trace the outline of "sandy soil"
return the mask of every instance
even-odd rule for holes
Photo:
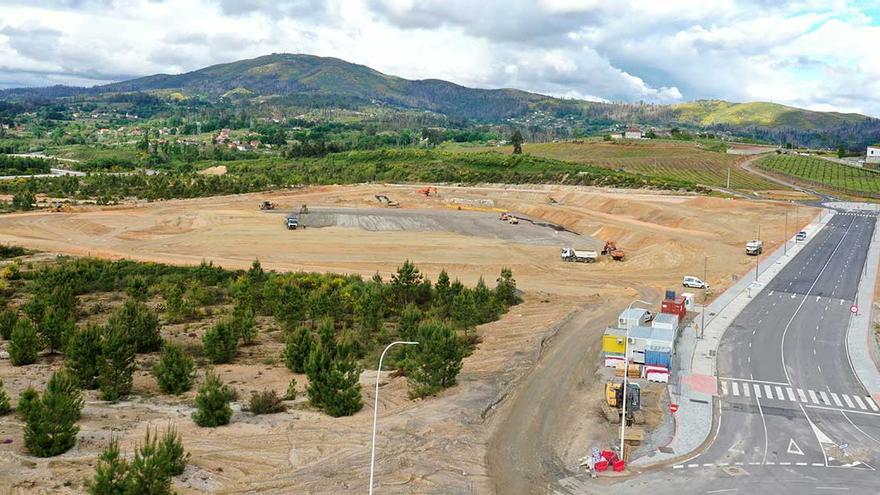
[[[496,489],[486,457],[489,442],[501,449],[507,444],[490,435],[510,414],[505,396],[527,393],[515,388],[536,364],[576,373],[576,381],[550,399],[569,400],[572,394],[592,389],[600,334],[609,319],[639,293],[657,298],[664,288],[679,288],[683,274],[702,275],[704,256],[709,256],[708,281],[720,290],[754,261],[743,254],[743,244],[754,235],[759,223],[768,251],[783,238],[784,213],[789,211],[789,231],[796,229],[793,206],[703,197],[598,190],[572,187],[463,188],[441,187],[439,197],[417,196],[415,187],[367,185],[318,187],[259,195],[253,194],[58,213],[11,214],[0,217],[0,241],[53,252],[189,264],[209,260],[226,267],[246,267],[257,257],[266,268],[389,275],[407,257],[433,278],[443,267],[469,285],[483,275],[491,284],[502,267],[510,266],[527,300],[497,322],[479,328],[483,342],[466,362],[457,386],[436,398],[415,402],[407,400],[405,380],[383,377],[378,444],[377,477],[384,493],[491,493]],[[231,426],[200,430],[188,419],[192,400],[157,396],[145,366],[135,383],[139,395],[130,402],[112,406],[90,399],[84,413],[78,447],[57,458],[39,461],[22,454],[20,426],[13,417],[0,418],[0,436],[13,438],[13,444],[0,446],[0,479],[19,489],[77,493],[113,429],[129,449],[142,436],[146,425],[176,424],[193,456],[192,466],[176,485],[183,493],[330,493],[366,491],[369,472],[369,440],[375,370],[363,373],[365,408],[351,418],[332,419],[307,408],[300,399],[288,413],[259,417],[238,411]],[[385,218],[373,195],[386,193],[403,205],[390,216],[438,218],[437,223],[416,221],[413,228],[388,230],[333,226],[286,231],[282,215],[257,210],[262,198],[281,204],[281,212],[297,211],[304,202],[314,209],[374,208],[370,215]],[[572,442],[601,435],[604,427],[570,407],[560,410],[547,437],[562,466],[577,454]],[[273,388],[282,393],[293,374],[258,354],[244,363],[221,368],[224,377],[243,390]],[[533,239],[553,235],[578,247],[593,246],[597,240],[614,239],[627,251],[627,261],[574,264],[559,261],[559,245]],[[41,386],[54,362],[15,369],[0,359],[0,373],[14,397],[30,382]],[[488,222],[505,210],[536,220],[555,224],[582,235],[556,234],[548,227]],[[486,228],[450,227],[474,217]],[[554,384],[541,380],[530,386],[548,393]],[[813,214],[801,207],[799,224],[806,224]],[[549,335],[555,336],[539,360],[541,345]],[[584,352],[561,352],[568,341]],[[559,424],[574,424],[573,433],[558,429]],[[271,350],[270,333],[260,336]],[[536,437],[517,433],[528,443]],[[306,378],[296,376],[302,389]],[[540,413],[522,409],[526,416]]]

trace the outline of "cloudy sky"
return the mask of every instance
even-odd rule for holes
[[[880,0],[861,1],[829,0],[505,0],[0,0],[0,88],[56,84],[91,85],[157,73],[180,73],[209,65],[278,52],[305,53],[338,57],[406,78],[439,78],[474,87],[513,87],[552,95],[614,101],[673,102],[715,97],[733,101],[773,101],[811,109],[849,111],[880,115]]]

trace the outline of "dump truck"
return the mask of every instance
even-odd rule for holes
[[[399,203],[396,201],[392,200],[386,195],[375,195],[375,197],[379,202],[384,204],[387,207],[399,207]]]
[[[260,210],[274,210],[276,206],[273,202],[266,200],[265,200],[261,202],[260,206]]]
[[[763,251],[763,240],[751,240],[746,244],[745,251],[747,255],[755,256],[760,255]]]
[[[611,240],[607,240],[601,252],[602,255],[610,256],[614,260],[619,261],[623,261],[625,257],[625,252],[617,246],[616,242]]]
[[[592,263],[598,261],[598,253],[594,250],[579,250],[568,247],[561,249],[560,257],[563,261]]]
[[[296,230],[299,226],[299,221],[298,216],[293,214],[289,214],[286,218],[285,223],[287,230]]]
[[[603,413],[608,421],[613,424],[619,424],[622,419],[623,413],[622,409],[623,401],[623,388],[622,383],[618,383],[606,382],[604,390],[605,396],[602,402],[602,407]],[[641,410],[640,386],[636,383],[629,382],[628,385],[626,415],[627,425],[636,424],[644,424],[645,421],[644,414]]]
[[[437,188],[434,186],[428,186],[417,190],[418,194],[421,194],[427,197],[431,195],[433,193],[434,197],[438,195]]]

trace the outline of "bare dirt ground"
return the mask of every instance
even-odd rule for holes
[[[783,239],[784,212],[788,211],[790,233],[795,229],[794,208],[783,204],[567,187],[441,187],[439,198],[416,195],[416,187],[366,185],[319,187],[280,192],[187,200],[61,213],[41,212],[0,216],[0,242],[60,253],[190,264],[208,260],[229,268],[245,268],[257,257],[266,268],[390,275],[407,257],[433,279],[442,268],[469,285],[483,275],[491,285],[502,267],[510,267],[527,299],[498,321],[479,328],[483,342],[466,361],[457,386],[434,398],[416,402],[406,399],[406,380],[383,377],[376,476],[383,493],[538,493],[552,475],[570,467],[587,443],[608,433],[591,410],[601,331],[634,296],[657,301],[664,288],[678,288],[683,274],[702,275],[704,256],[709,255],[708,283],[720,290],[753,262],[743,254],[743,244],[754,236],[758,223],[769,250]],[[82,479],[91,475],[96,456],[114,431],[129,453],[148,425],[176,424],[194,459],[176,487],[183,493],[340,493],[367,491],[374,370],[362,374],[365,408],[350,418],[333,419],[309,409],[300,398],[287,413],[257,417],[238,411],[230,426],[203,430],[190,421],[191,396],[174,399],[159,395],[144,362],[135,381],[135,399],[112,406],[88,397],[77,447],[60,457],[41,461],[23,454],[20,423],[11,415],[0,419],[0,436],[13,438],[13,444],[0,446],[0,482],[21,492],[82,493]],[[239,389],[243,400],[251,390],[273,388],[282,394],[293,375],[272,357],[272,331],[261,333],[260,351],[238,364],[220,367],[221,375]],[[369,224],[328,221],[326,227],[286,231],[282,215],[257,210],[262,198],[279,203],[283,214],[307,203],[314,212],[372,208],[353,215],[375,217]],[[560,246],[589,247],[604,239],[614,239],[628,252],[625,263],[572,264],[559,261]],[[41,387],[56,361],[16,369],[0,358],[0,374],[13,398],[30,383]],[[509,211],[530,219],[563,227],[582,236],[527,222],[513,225],[497,221],[498,211]],[[401,210],[379,209],[374,194],[386,194],[402,203]],[[814,213],[800,207],[799,225],[807,223]],[[296,376],[302,391],[306,377]],[[165,328],[164,332],[184,333],[181,329]]]

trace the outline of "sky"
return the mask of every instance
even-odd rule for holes
[[[722,99],[732,101],[771,101],[814,110],[852,111],[880,117],[880,1],[823,0],[449,0],[0,0],[0,88],[60,84],[88,86],[159,73],[180,73],[215,64],[283,52],[333,56],[409,79],[438,78],[473,87],[511,87],[550,95],[604,101],[671,103],[701,99]]]

